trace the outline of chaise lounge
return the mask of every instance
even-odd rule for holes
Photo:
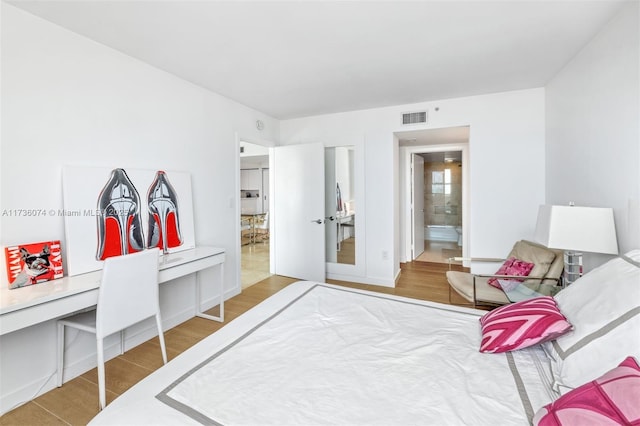
[[[451,288],[475,306],[480,305],[503,305],[530,297],[541,295],[553,295],[560,290],[560,279],[564,266],[563,251],[551,249],[530,241],[522,240],[516,243],[506,259],[451,258],[450,261],[460,261],[468,260],[476,262],[502,262],[514,258],[529,263],[533,263],[533,267],[525,280],[521,275],[487,274],[474,274],[467,272],[450,270],[445,273]],[[487,282],[492,278],[512,282],[524,279],[521,284],[506,291],[491,285]]]

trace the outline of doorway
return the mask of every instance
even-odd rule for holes
[[[240,274],[241,288],[244,289],[272,275],[270,271],[270,225],[269,204],[270,200],[269,185],[269,148],[240,140],[240,221],[241,263]]]
[[[401,190],[400,194],[401,216],[400,255],[401,262],[421,261],[443,263],[448,263],[451,257],[466,257],[469,238],[469,166],[468,155],[470,126],[462,126],[448,128],[395,132],[400,148]]]
[[[463,230],[462,217],[462,151],[440,151],[417,154],[424,158],[422,179],[424,183],[422,196],[424,209],[423,222],[414,224],[424,236],[424,251],[420,254],[414,252],[414,260],[441,263],[447,263],[451,257],[462,257],[462,249],[463,243],[462,234]],[[419,197],[420,193],[413,196]]]

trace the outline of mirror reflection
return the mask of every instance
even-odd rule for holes
[[[355,229],[355,219],[354,166],[354,146],[348,146],[325,148],[325,204],[326,208],[325,217],[326,262],[355,265],[355,246],[356,242]]]

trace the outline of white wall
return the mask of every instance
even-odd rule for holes
[[[366,214],[366,249],[365,272],[354,280],[392,286],[399,269],[399,228],[406,225],[399,211],[399,161],[398,144],[393,132],[408,130],[400,121],[401,113],[427,109],[429,118],[429,125],[410,129],[470,126],[470,197],[471,201],[469,255],[476,257],[500,257],[506,255],[516,240],[533,237],[538,207],[545,199],[544,89],[525,90],[390,107],[281,121],[281,143],[286,144],[320,142],[326,145],[351,145],[364,138],[365,163],[364,176],[366,191],[364,213],[358,206],[358,215]]]
[[[220,246],[227,249],[224,289],[227,297],[239,293],[238,270],[239,194],[236,190],[239,177],[238,138],[269,144],[278,139],[278,121],[13,7],[2,2],[2,75],[1,183],[0,212],[6,209],[62,209],[61,170],[63,165],[74,165],[177,170],[189,172],[192,178],[196,239],[196,244]],[[0,412],[53,387],[51,376],[55,369],[55,344],[54,323],[50,321],[23,331],[2,336],[0,366]],[[60,239],[64,243],[63,216],[17,217],[2,215],[0,219],[0,245]],[[194,276],[161,285],[161,307],[166,328],[181,322],[194,314]],[[77,374],[95,365],[95,341],[85,335],[73,341],[68,362]],[[129,340],[129,346],[146,339],[153,327],[150,323]],[[216,283],[216,271],[209,271],[200,277],[207,282]],[[265,122],[265,129],[260,133],[255,126],[257,118]],[[0,270],[2,285],[7,285],[5,272]],[[214,295],[210,290],[202,296],[211,301]]]
[[[550,204],[568,204],[571,200],[577,205],[614,208],[619,248],[621,252],[640,247],[640,86],[640,43],[638,2],[630,2],[546,86],[547,131],[546,136],[546,201]],[[587,270],[606,260],[604,256],[585,256],[585,266]]]

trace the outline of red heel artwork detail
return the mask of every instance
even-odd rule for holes
[[[169,181],[164,171],[158,171],[154,180],[149,189],[148,194],[149,224],[147,246],[160,248],[166,253],[167,249],[177,247],[183,244],[183,239],[180,230],[177,194]]]
[[[109,257],[137,252],[144,249],[144,239],[140,215],[140,198],[136,189],[123,169],[114,169],[109,180],[99,195],[97,208],[100,213],[97,218],[98,224],[98,245],[96,255],[96,260],[103,260]]]

